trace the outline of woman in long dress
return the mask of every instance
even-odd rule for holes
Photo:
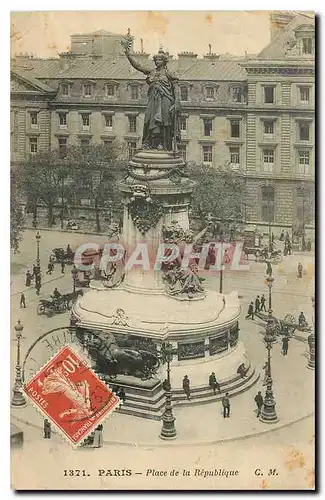
[[[129,47],[125,47],[125,53],[129,61],[134,68],[146,75],[146,81],[149,86],[148,93],[148,102],[145,114],[142,145],[144,149],[154,149],[171,151],[173,148],[173,140],[179,140],[179,121],[178,116],[180,112],[180,91],[177,76],[167,68],[168,56],[161,48],[154,57],[156,69],[151,69],[143,66],[130,55],[129,51]]]

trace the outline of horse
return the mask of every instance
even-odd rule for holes
[[[83,290],[77,290],[66,294],[62,295],[62,299],[65,301],[67,309],[71,309],[73,301],[74,303],[78,297],[83,295]]]

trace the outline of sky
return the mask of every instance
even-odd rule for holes
[[[255,54],[261,51],[270,41],[269,11],[123,11],[28,11],[26,12],[11,12],[11,55],[21,53],[32,53],[36,56],[43,57],[55,57],[61,52],[69,50],[70,46],[70,35],[78,33],[89,33],[101,29],[112,32],[125,34],[130,27],[131,33],[135,38],[134,45],[135,50],[140,50],[140,38],[143,38],[144,50],[151,54],[156,53],[160,44],[174,56],[181,51],[192,51],[201,56],[208,52],[208,44],[212,44],[212,52],[219,54],[230,53],[236,55]]]

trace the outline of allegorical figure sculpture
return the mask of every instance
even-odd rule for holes
[[[130,49],[132,40],[129,30],[127,36],[121,44],[125,50],[125,54],[133,67],[147,76],[146,81],[149,86],[148,93],[148,102],[145,114],[142,144],[144,149],[172,150],[176,151],[176,142],[179,138],[180,89],[177,76],[168,69],[167,64],[168,60],[168,56],[161,47],[158,52],[153,58],[156,68],[152,69],[141,64],[130,54]]]

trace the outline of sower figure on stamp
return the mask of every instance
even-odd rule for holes
[[[128,30],[128,35],[122,43],[126,56],[133,67],[147,76],[145,82],[149,85],[148,94],[148,102],[145,113],[142,144],[144,149],[154,149],[171,151],[176,149],[175,142],[173,147],[173,140],[176,141],[180,137],[179,126],[180,102],[180,91],[178,81],[178,77],[168,69],[167,64],[168,60],[168,56],[161,47],[158,52],[153,58],[156,68],[152,68],[146,67],[139,63],[130,53],[132,39]]]

